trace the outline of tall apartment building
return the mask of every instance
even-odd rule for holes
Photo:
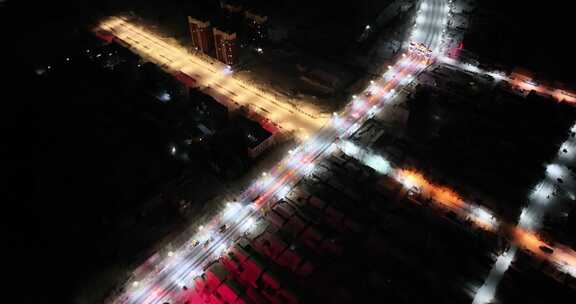
[[[213,30],[216,58],[220,61],[229,65],[234,65],[237,61],[238,52],[237,49],[237,36],[235,32],[231,31],[214,28]]]
[[[192,40],[192,44],[193,48],[206,54],[212,55],[213,51],[213,46],[214,40],[213,33],[211,25],[209,21],[202,21],[189,16],[188,15],[188,20],[190,32]]]

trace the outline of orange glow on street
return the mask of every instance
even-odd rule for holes
[[[431,183],[420,173],[410,170],[402,169],[397,171],[400,182],[401,181],[406,185],[411,185],[419,189],[423,195],[431,198],[435,201],[444,205],[449,208],[456,207],[461,208],[466,204],[458,194],[449,188],[442,186],[438,186]]]
[[[454,212],[464,219],[469,219],[476,226],[482,229],[498,233],[508,238],[521,249],[528,250],[538,258],[547,260],[556,265],[559,269],[576,277],[576,252],[568,247],[560,244],[550,245],[539,239],[536,233],[521,228],[512,223],[503,223],[497,230],[481,218],[472,213],[473,207],[467,203],[455,192],[452,189],[442,186],[435,185],[429,181],[420,173],[412,170],[404,169],[396,170],[396,177],[408,190],[417,189],[424,198],[428,197],[432,199],[432,203],[438,204],[443,208]],[[545,246],[555,250],[551,253],[545,253],[539,248]]]

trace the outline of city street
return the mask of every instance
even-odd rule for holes
[[[341,113],[334,113],[329,122],[271,170],[267,172],[239,197],[237,202],[229,202],[225,211],[202,229],[198,233],[191,241],[196,240],[200,245],[183,247],[168,254],[158,271],[128,283],[124,293],[114,302],[119,303],[172,303],[186,284],[190,284],[195,276],[201,274],[203,266],[223,253],[237,239],[244,233],[250,230],[261,209],[266,207],[269,203],[285,196],[296,182],[314,170],[314,164],[320,159],[332,152],[337,138],[345,138],[355,131],[365,120],[379,110],[380,106],[386,103],[404,86],[411,82],[417,74],[427,67],[430,61],[426,56],[415,52],[409,52],[400,57],[396,64],[389,66],[383,77],[373,81],[361,96],[356,96]],[[169,65],[171,69],[185,72],[192,77],[200,79],[208,86],[216,87],[244,96],[239,100],[244,100],[255,95],[253,90],[245,87],[232,78],[225,76],[224,67],[216,67],[191,56],[181,49],[168,45],[161,40],[119,18],[113,18],[103,24],[101,28],[111,32],[148,58],[155,58],[155,62]],[[422,3],[417,20],[418,25],[411,40],[431,49],[433,54],[438,54],[441,41],[442,30],[447,21],[448,4],[441,0],[430,0]],[[305,112],[297,114],[291,113],[289,106],[264,97],[250,99],[251,103],[270,108],[277,115],[270,118],[289,129],[301,127],[310,132],[320,127],[324,122]],[[218,227],[227,227],[223,233]]]
[[[116,39],[146,60],[150,61],[162,67],[169,72],[175,75],[182,73],[188,77],[192,78],[201,89],[230,108],[247,107],[285,130],[294,131],[301,138],[305,138],[319,129],[327,120],[327,116],[316,112],[312,107],[300,106],[296,107],[280,97],[260,90],[233,77],[233,73],[227,65],[213,60],[209,60],[191,54],[181,46],[171,44],[154,34],[131,23],[120,17],[113,17],[101,23],[95,31],[103,30],[112,33]]]

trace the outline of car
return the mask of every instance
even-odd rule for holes
[[[547,246],[543,245],[539,246],[539,249],[543,252],[547,254],[551,254],[555,251],[553,249]]]
[[[229,227],[225,224],[221,226],[220,226],[219,231],[220,233],[224,233],[227,229]]]

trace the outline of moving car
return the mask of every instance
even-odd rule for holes
[[[219,231],[220,233],[224,233],[227,229],[228,228],[226,224],[225,224],[221,226],[220,225]]]

